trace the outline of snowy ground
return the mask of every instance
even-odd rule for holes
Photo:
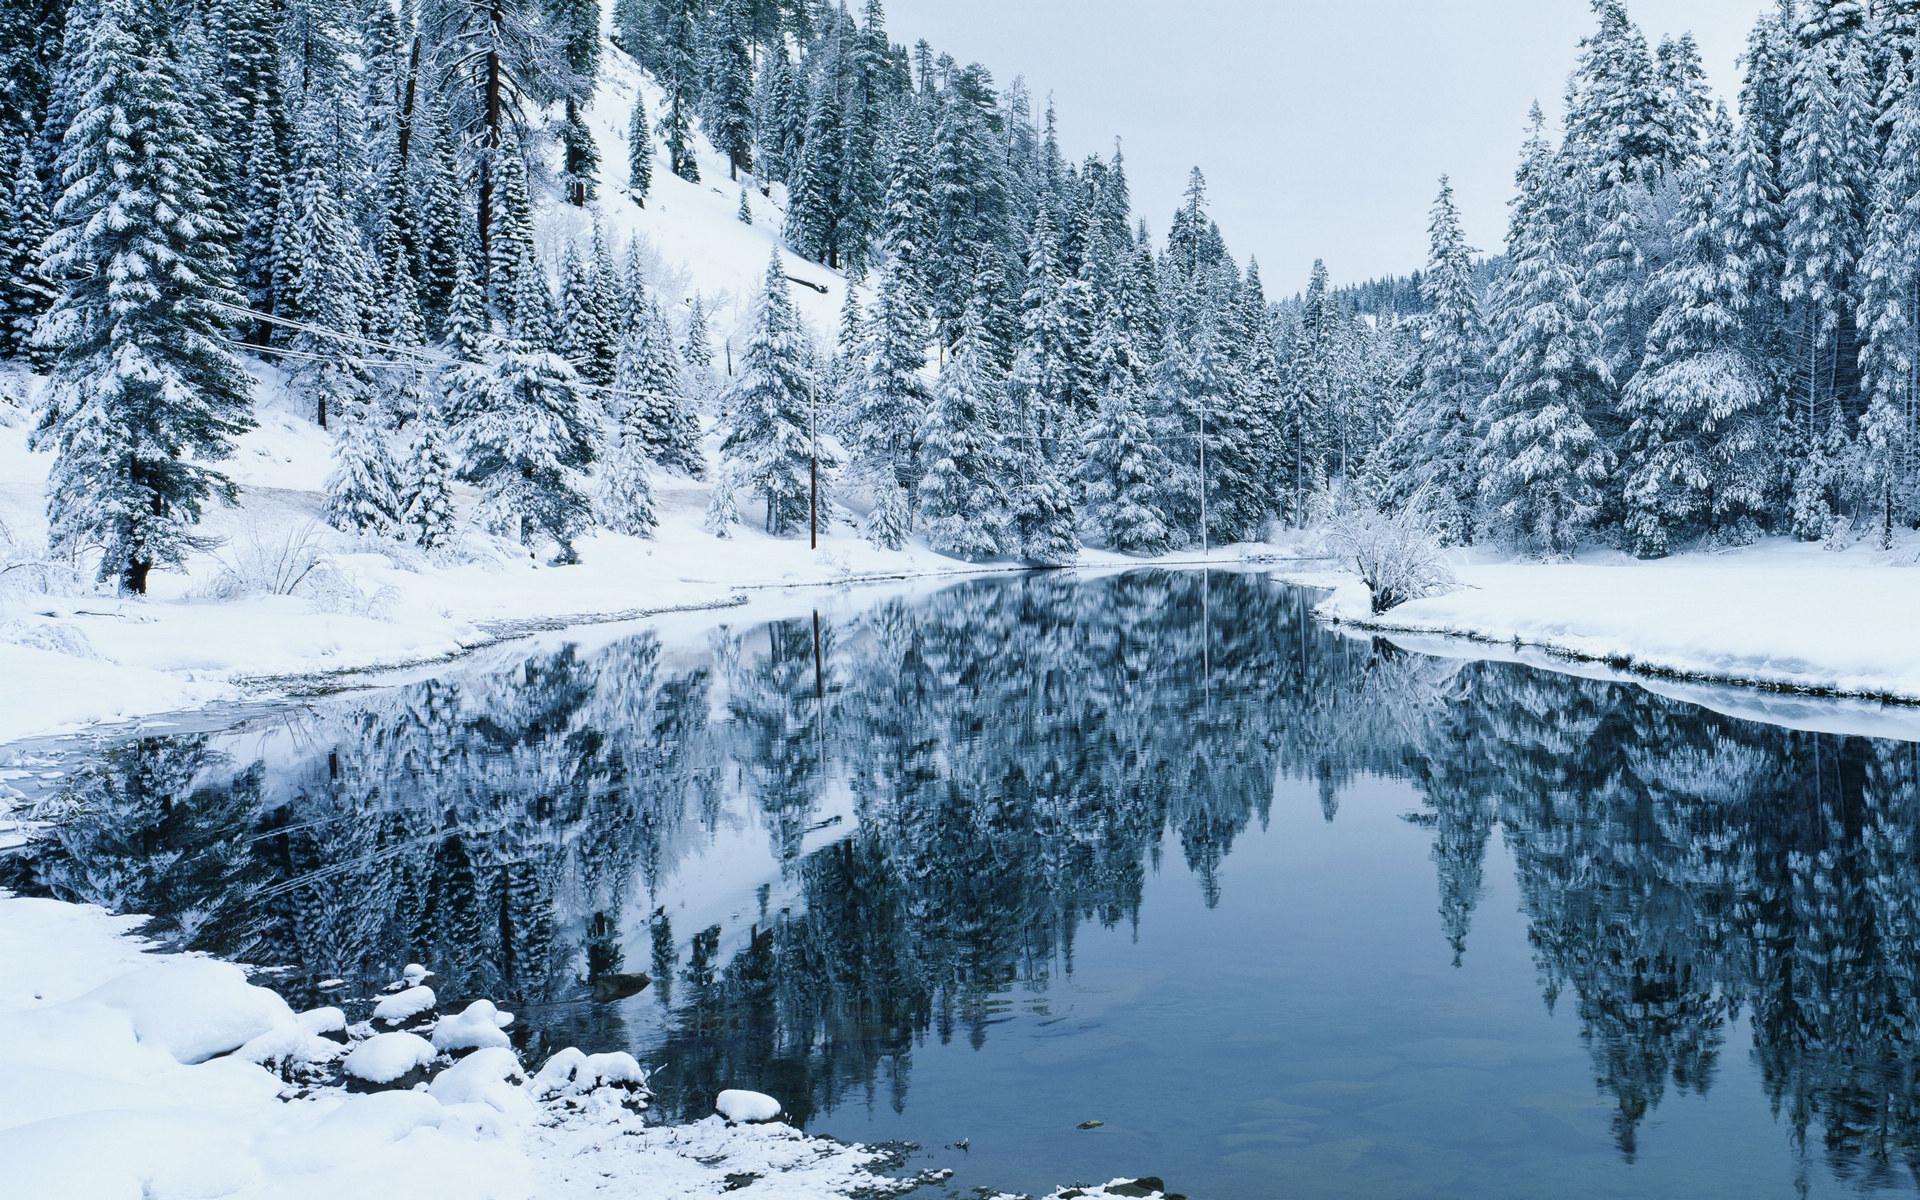
[[[1593,552],[1568,563],[1525,563],[1462,555],[1454,565],[1461,587],[1444,595],[1405,604],[1373,618],[1364,588],[1346,577],[1280,572],[1287,578],[1336,586],[1320,612],[1343,623],[1404,634],[1457,636],[1665,677],[1873,699],[1920,701],[1920,540],[1909,539],[1888,553],[1861,542],[1841,551],[1777,538],[1735,550],[1689,553],[1645,563],[1614,552]]]

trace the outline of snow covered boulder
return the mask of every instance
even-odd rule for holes
[[[482,999],[474,1001],[458,1014],[442,1018],[433,1031],[432,1048],[441,1053],[456,1054],[479,1049],[509,1047],[510,1041],[504,1030],[513,1021],[513,1014],[498,1010],[492,1002]]]
[[[425,1066],[435,1057],[434,1049],[426,1039],[409,1032],[386,1032],[368,1038],[353,1049],[343,1064],[350,1090],[362,1091],[409,1086],[423,1078]]]
[[[579,1097],[602,1088],[613,1088],[629,1094],[646,1092],[647,1074],[634,1057],[624,1052],[587,1055],[576,1048],[568,1047],[552,1056],[534,1077],[530,1090],[537,1099]]]
[[[493,1047],[477,1050],[437,1075],[429,1086],[428,1093],[444,1105],[484,1105],[513,1120],[530,1120],[538,1116],[536,1107],[523,1086],[527,1077],[517,1058],[509,1049]]]
[[[311,1035],[323,1037],[338,1036],[343,1039],[348,1028],[343,1010],[333,1006],[324,1006],[297,1014],[296,1021],[300,1028]]]
[[[431,1011],[437,1003],[436,995],[430,987],[421,984],[408,987],[403,990],[384,997],[375,1006],[372,1016],[375,1021],[390,1026],[401,1025]]]
[[[413,987],[422,984],[424,980],[432,976],[433,972],[418,963],[409,963],[402,970],[402,985],[406,987]]]
[[[345,1044],[306,1031],[296,1023],[277,1027],[248,1041],[235,1052],[235,1057],[250,1063],[278,1069],[283,1078],[292,1078],[299,1068],[310,1067],[334,1061],[347,1052]]]
[[[292,1010],[276,992],[250,984],[244,971],[236,965],[205,959],[181,957],[161,959],[115,978],[82,999],[126,1013],[140,1042],[159,1048],[181,1063],[194,1064],[237,1049],[281,1027],[297,1028]]]
[[[780,1103],[771,1096],[753,1091],[731,1089],[720,1092],[716,1099],[716,1111],[730,1122],[739,1123],[752,1123],[771,1122],[779,1119],[782,1109]]]

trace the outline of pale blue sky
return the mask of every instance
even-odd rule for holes
[[[1536,97],[1555,120],[1566,76],[1592,20],[1588,0],[910,0],[885,0],[890,36],[909,45],[921,36],[961,61],[983,61],[1001,84],[1025,75],[1040,107],[1050,90],[1058,102],[1064,147],[1075,159],[1123,137],[1136,206],[1160,238],[1193,164],[1209,179],[1215,214],[1236,256],[1258,255],[1271,295],[1302,287],[1312,258],[1325,257],[1337,281],[1403,272],[1424,262],[1426,216],[1441,172],[1452,174],[1474,245],[1498,250],[1526,113]],[[1732,105],[1738,82],[1737,61],[1754,18],[1776,0],[1628,0],[1653,45],[1663,33],[1695,33],[1716,91]]]

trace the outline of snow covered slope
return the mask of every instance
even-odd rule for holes
[[[690,183],[667,170],[665,150],[655,137],[655,164],[644,207],[635,204],[626,191],[627,132],[635,91],[644,92],[648,114],[657,118],[663,106],[663,92],[627,55],[605,42],[595,94],[586,116],[601,157],[600,193],[585,209],[569,205],[550,189],[537,202],[536,225],[547,262],[557,261],[563,241],[572,238],[584,249],[596,213],[617,256],[622,256],[630,239],[639,238],[653,267],[650,279],[670,309],[684,306],[697,292],[709,311],[715,341],[716,367],[724,368],[725,341],[739,347],[770,255],[778,246],[790,276],[807,284],[792,288],[795,305],[823,350],[831,350],[848,283],[841,274],[796,255],[781,246],[783,187],[774,186],[772,199],[748,188],[754,224],[742,224],[737,214],[745,178],[729,181],[727,162],[701,135],[693,140],[702,182]]]

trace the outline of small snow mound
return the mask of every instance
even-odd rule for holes
[[[434,1049],[427,1040],[415,1034],[404,1032],[388,1032],[375,1035],[359,1044],[348,1056],[343,1066],[348,1075],[368,1083],[382,1085],[394,1083],[415,1069],[423,1066],[434,1058]]]
[[[516,1056],[508,1049],[492,1047],[478,1050],[438,1074],[429,1086],[429,1094],[444,1105],[476,1104],[485,1106],[511,1117],[527,1118],[534,1115],[532,1101],[520,1085],[526,1083],[526,1075]]]
[[[772,1097],[761,1093],[744,1090],[731,1089],[720,1092],[716,1099],[716,1111],[730,1121],[738,1123],[772,1122],[778,1119],[782,1111],[780,1103]]]
[[[503,1029],[513,1021],[513,1014],[499,1011],[488,999],[474,1000],[466,1009],[456,1015],[442,1018],[433,1032],[433,1047],[439,1052],[449,1052],[508,1047],[510,1042]]]
[[[442,1118],[442,1104],[427,1094],[408,1090],[396,1090],[349,1097],[321,1122],[321,1128],[329,1133],[386,1143],[397,1142],[419,1128],[437,1126]]]
[[[400,1024],[433,1009],[437,1002],[437,997],[431,988],[424,985],[415,985],[381,999],[373,1011],[373,1019],[388,1024]]]
[[[568,1047],[552,1056],[534,1077],[531,1091],[539,1098],[583,1094],[601,1087],[613,1085],[632,1088],[645,1088],[648,1074],[631,1054],[621,1052],[587,1055],[576,1048]]]
[[[139,1041],[156,1046],[181,1063],[193,1064],[236,1049],[280,1027],[294,1025],[293,1011],[275,992],[249,984],[245,972],[233,964],[194,958],[173,958],[131,971],[97,988],[85,999],[127,1013]]]
[[[235,1056],[247,1062],[263,1065],[270,1063],[292,1065],[330,1062],[347,1052],[343,1044],[310,1032],[298,1023],[288,1023],[251,1039],[235,1052]]]
[[[434,973],[418,963],[409,963],[402,970],[402,980],[405,985],[410,988],[420,984]]]
[[[303,1031],[316,1036],[344,1032],[348,1026],[343,1011],[337,1007],[325,1006],[297,1014],[295,1021]]]

